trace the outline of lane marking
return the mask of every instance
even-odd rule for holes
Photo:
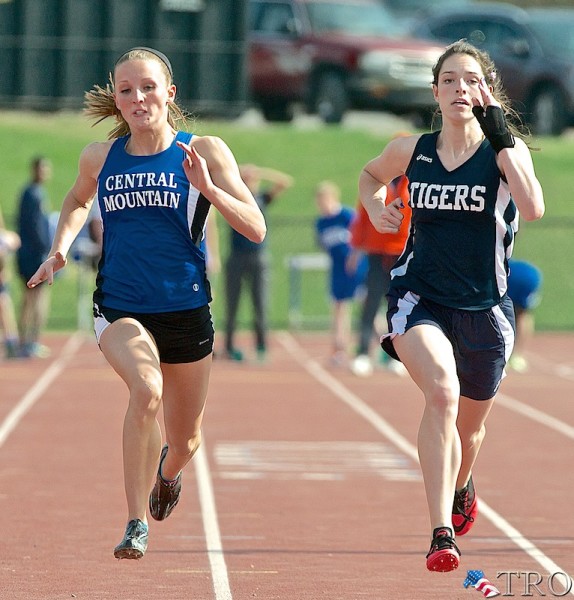
[[[227,570],[224,557],[210,473],[203,443],[199,448],[194,458],[194,462],[198,486],[198,490],[207,549],[211,570],[213,586],[216,600],[232,600]],[[78,330],[69,338],[58,357],[48,367],[35,383],[6,417],[0,425],[0,448],[18,425],[24,416],[34,405],[68,364],[82,344],[85,338],[84,332]]]
[[[45,392],[51,384],[72,359],[86,337],[83,332],[77,331],[67,341],[59,355],[47,368],[35,383],[14,407],[5,418],[0,425],[0,448],[5,442],[18,425],[25,415]]]
[[[188,569],[182,568],[180,569],[168,569],[164,570],[164,573],[179,574],[207,574],[210,572],[206,569],[194,569],[190,568]],[[243,575],[248,574],[246,575],[256,574],[254,575],[267,574],[277,574],[280,572],[276,570],[234,570],[229,572],[233,574]]]
[[[218,476],[227,479],[249,479],[258,480],[270,478],[285,480],[290,479],[326,481],[341,480],[359,476],[378,476],[390,481],[420,481],[421,477],[419,467],[389,444],[378,442],[340,441],[245,441],[239,440],[231,442],[218,442],[213,452],[218,468]]]
[[[205,449],[205,435],[203,441],[199,447],[193,459],[198,485],[199,501],[206,541],[206,545],[210,566],[213,586],[216,600],[232,600],[227,568],[224,555],[213,490],[212,481]]]
[[[294,360],[321,384],[327,388],[350,408],[366,420],[390,442],[418,463],[418,450],[385,420],[361,399],[347,388],[309,356],[305,350],[289,332],[277,332],[277,339]],[[508,540],[515,544],[551,575],[558,572],[563,573],[572,581],[573,577],[553,561],[483,500],[479,499],[482,513]],[[567,593],[574,596],[574,589],[570,589]]]
[[[517,400],[505,394],[498,394],[496,402],[502,406],[521,415],[547,427],[573,440],[574,440],[574,427],[573,427],[546,413],[538,409]]]
[[[574,380],[574,367],[568,364],[562,363],[557,363],[538,353],[530,352],[527,354],[533,358],[532,362],[537,364],[543,371],[567,380]]]

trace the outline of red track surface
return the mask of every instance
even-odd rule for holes
[[[429,528],[415,445],[423,399],[411,381],[380,370],[368,379],[357,379],[346,370],[327,368],[328,341],[324,336],[279,334],[274,335],[270,360],[264,365],[215,361],[204,429],[205,445],[184,473],[184,491],[178,508],[166,522],[150,524],[150,546],[142,561],[116,561],[111,551],[121,538],[126,519],[121,466],[121,426],[127,398],[123,384],[105,362],[91,336],[83,339],[77,348],[67,335],[48,338],[53,354],[50,360],[0,362],[0,509],[2,516],[0,544],[0,599],[5,600],[138,600],[159,598],[173,600],[290,600],[471,599],[484,597],[479,591],[462,587],[468,569],[479,569],[508,597],[563,595],[558,575],[549,589],[548,575],[559,570],[574,575],[574,524],[572,519],[574,432],[572,336],[539,335],[532,347],[530,372],[509,375],[489,420],[487,437],[473,475],[484,507],[471,534],[458,539],[463,555],[459,570],[445,575],[426,572],[424,559],[429,543]],[[524,589],[526,572],[539,572],[542,578],[537,588]],[[496,574],[501,571],[519,572],[510,586]]]

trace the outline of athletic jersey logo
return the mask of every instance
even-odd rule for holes
[[[422,154],[419,154],[416,159],[418,161],[422,161],[430,163],[434,162],[433,161],[433,159]]]
[[[155,206],[177,209],[180,201],[180,193],[171,190],[178,189],[174,173],[141,172],[137,173],[117,174],[107,177],[104,181],[105,192],[114,192],[107,195],[102,195],[103,204],[106,212],[138,207]]]
[[[411,182],[410,188],[411,204],[412,208],[481,212],[485,209],[485,201],[486,187],[482,185],[469,186],[467,185],[444,185],[440,184],[417,182]]]

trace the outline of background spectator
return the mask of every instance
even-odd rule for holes
[[[9,359],[16,358],[19,353],[19,344],[17,324],[13,303],[9,291],[8,273],[7,262],[11,254],[17,250],[20,245],[20,238],[15,232],[7,230],[4,223],[2,212],[0,211],[0,328],[3,333],[3,342],[5,350],[5,357]]]
[[[373,362],[371,356],[371,346],[373,338],[383,333],[381,326],[377,332],[376,320],[383,300],[389,289],[391,268],[402,252],[409,232],[411,212],[409,205],[408,180],[404,175],[394,180],[388,187],[387,197],[388,203],[400,197],[405,207],[403,210],[404,218],[397,234],[379,233],[372,224],[364,207],[359,203],[357,215],[351,226],[351,244],[355,252],[365,253],[368,261],[368,270],[366,280],[366,293],[361,311],[357,354],[351,365],[352,372],[358,376],[369,376],[373,371]],[[406,373],[401,363],[383,354],[385,364],[389,370],[401,375]]]
[[[49,307],[49,286],[26,287],[27,282],[47,257],[51,242],[48,202],[44,184],[52,175],[51,163],[47,158],[40,156],[33,159],[31,163],[31,181],[24,189],[20,198],[17,221],[18,232],[21,239],[21,245],[17,253],[17,261],[18,269],[23,285],[22,303],[19,320],[21,351],[22,357],[46,357],[49,353],[49,349],[39,343],[39,337],[47,319]]]
[[[229,253],[225,266],[226,319],[225,344],[225,356],[232,360],[241,361],[244,357],[243,352],[235,346],[236,320],[243,282],[249,285],[253,310],[253,327],[255,335],[255,347],[259,360],[265,359],[267,348],[267,333],[268,291],[270,275],[269,266],[270,261],[265,242],[259,244],[252,242],[235,230],[229,229],[231,234]],[[292,177],[280,171],[251,164],[240,165],[241,176],[255,198],[260,209],[265,213],[267,207],[275,200],[277,196],[293,184]]]
[[[349,228],[354,217],[354,210],[341,204],[339,187],[331,181],[323,181],[316,187],[315,198],[320,216],[316,219],[315,226],[319,245],[328,253],[331,262],[329,290],[332,308],[332,345],[331,364],[340,365],[346,363],[352,329],[352,302],[359,286],[364,282],[367,264],[363,257],[352,263],[348,262],[351,252]]]
[[[509,259],[508,294],[513,301],[516,321],[516,332],[514,349],[508,364],[509,368],[518,372],[525,372],[528,368],[528,362],[524,355],[525,350],[534,333],[534,317],[533,310],[540,302],[540,290],[542,282],[542,273],[538,268],[529,262],[515,259]]]

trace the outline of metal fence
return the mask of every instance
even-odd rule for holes
[[[132,46],[155,46],[168,56],[173,65],[179,97],[184,105],[199,114],[235,116],[245,110],[247,94],[246,71],[246,42],[247,0],[0,0],[0,107],[50,110],[81,107],[84,91],[91,88],[94,82],[104,82],[117,57]]]

